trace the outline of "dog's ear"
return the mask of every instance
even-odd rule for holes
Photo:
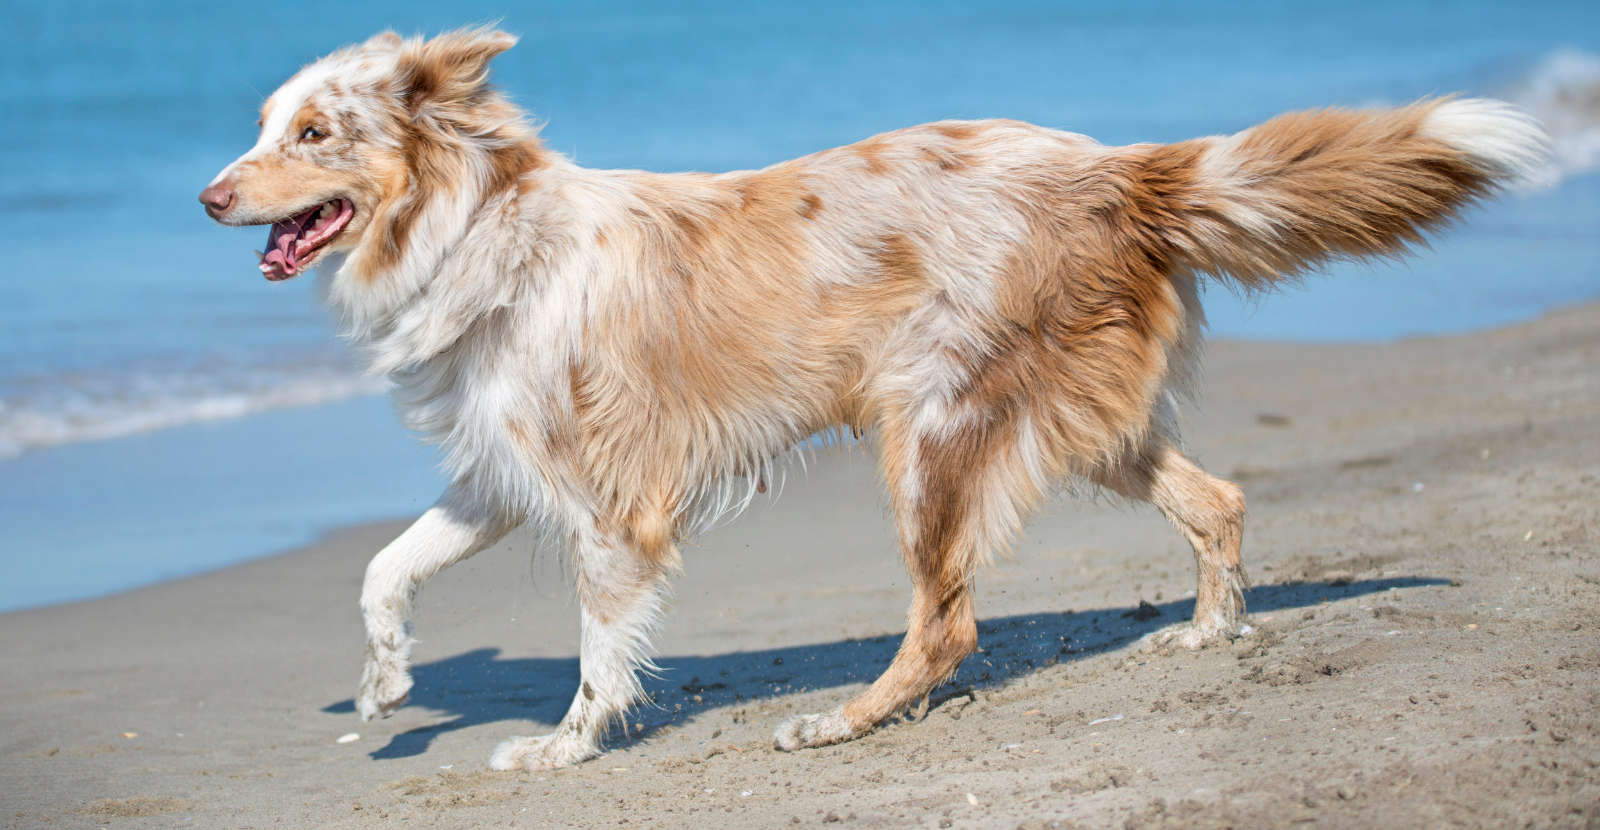
[[[445,33],[425,42],[413,41],[405,45],[400,57],[398,68],[406,100],[413,113],[430,104],[470,104],[487,86],[489,60],[514,46],[518,39],[507,33],[485,27]]]

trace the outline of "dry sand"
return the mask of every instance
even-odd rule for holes
[[[486,772],[489,749],[509,734],[538,734],[558,720],[576,684],[576,611],[559,562],[518,537],[439,577],[422,595],[414,701],[391,719],[363,725],[350,707],[363,649],[356,601],[363,564],[403,523],[353,528],[308,549],[106,599],[0,615],[0,825],[7,827],[792,827],[1352,827],[1600,827],[1600,813],[1600,304],[1502,331],[1361,347],[1214,343],[1201,410],[1190,414],[1190,449],[1208,469],[1241,482],[1251,501],[1245,548],[1254,636],[1200,652],[1141,654],[1137,637],[1190,614],[1194,568],[1182,538],[1150,509],[1060,500],[1035,522],[1013,557],[980,577],[980,646],[919,722],[894,722],[851,744],[782,755],[769,742],[782,717],[839,704],[886,666],[901,633],[909,592],[863,456],[825,454],[790,476],[780,497],[692,546],[660,643],[664,673],[608,754],[573,769],[535,775]]]

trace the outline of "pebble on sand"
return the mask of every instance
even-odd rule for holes
[[[353,742],[359,740],[360,736],[358,733],[348,733],[336,739],[336,742],[341,744]]]

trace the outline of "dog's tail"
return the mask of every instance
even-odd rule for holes
[[[1452,221],[1467,205],[1519,180],[1532,180],[1547,162],[1549,139],[1532,115],[1495,100],[1445,98],[1389,110],[1323,110],[1286,114],[1239,134],[1168,145],[1148,158],[1145,181],[1178,196],[1164,228],[1177,256],[1192,269],[1230,277],[1248,288],[1264,288],[1330,259],[1399,255],[1423,240],[1423,233]]]

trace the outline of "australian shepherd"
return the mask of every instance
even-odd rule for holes
[[[475,28],[424,40],[385,33],[307,65],[264,103],[259,141],[200,193],[208,214],[225,225],[271,225],[259,268],[268,280],[286,280],[320,265],[326,298],[373,373],[393,378],[404,423],[439,442],[452,483],[436,505],[370,562],[361,595],[368,649],[356,705],[363,719],[388,716],[408,699],[413,598],[427,579],[533,521],[568,548],[582,613],[581,679],[568,713],[549,736],[508,739],[492,752],[492,768],[538,770],[597,756],[607,727],[636,701],[669,578],[680,568],[679,544],[710,517],[749,500],[779,455],[821,431],[859,435],[875,452],[913,588],[905,638],[891,665],[866,691],[833,711],[795,716],[776,727],[775,746],[788,751],[854,739],[935,689],[976,646],[973,573],[1014,535],[1048,492],[1073,481],[1154,505],[1192,543],[1199,575],[1193,621],[1152,636],[1189,649],[1236,635],[1243,621],[1242,490],[1201,470],[1180,451],[1173,409],[1194,381],[1203,317],[1198,298],[1204,278],[1261,290],[1332,259],[1397,256],[1469,205],[1543,164],[1547,137],[1529,115],[1491,99],[1431,99],[1396,109],[1295,112],[1233,135],[1120,147],[1016,121],[944,121],[897,131],[756,171],[708,175],[586,170],[545,147],[523,113],[488,84],[488,63],[516,38]]]

